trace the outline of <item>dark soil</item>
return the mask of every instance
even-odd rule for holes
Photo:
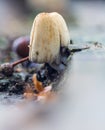
[[[5,92],[9,94],[7,95],[14,95],[12,94],[18,95],[22,95],[25,91],[26,93],[27,87],[31,87],[30,88],[33,92],[37,93],[37,91],[35,89],[32,79],[33,74],[37,73],[36,74],[37,76],[37,80],[39,80],[43,85],[45,87],[51,84],[52,84],[53,88],[55,88],[59,82],[65,71],[69,63],[70,60],[71,62],[72,54],[75,52],[81,51],[89,48],[79,49],[75,49],[69,50],[69,49],[65,47],[61,47],[60,52],[60,63],[59,65],[53,64],[49,65],[48,63],[40,64],[33,63],[29,61],[26,61],[19,65],[13,68],[11,68],[11,64],[9,63],[13,63],[13,62],[18,60],[19,59],[18,55],[13,52],[11,48],[12,48],[12,43],[10,42],[8,42],[7,46],[3,49],[0,50],[0,59],[1,63],[0,68],[0,92]],[[10,65],[9,71],[8,68],[6,65],[8,65],[7,63],[5,66],[5,70],[2,69],[2,64],[6,63],[7,61]],[[7,73],[8,72],[10,73]]]
[[[37,93],[34,86],[32,79],[33,74],[36,73],[37,75],[37,79],[42,82],[43,86],[45,86],[45,87],[50,84],[56,84],[57,82],[60,78],[67,66],[68,61],[67,60],[70,55],[71,55],[70,50],[67,49],[69,48],[63,48],[65,47],[61,48],[61,53],[60,58],[61,56],[61,61],[60,65],[54,65],[56,64],[50,65],[47,63],[46,63],[42,65],[33,63],[29,61],[27,61],[21,64],[14,68],[14,70],[13,70],[10,68],[9,72],[11,73],[7,74],[6,69],[8,68],[4,67],[6,68],[4,72],[2,69],[2,71],[0,70],[0,92],[5,92],[9,94],[10,95],[14,95],[12,94],[18,95],[22,94],[26,91],[27,87],[31,86],[30,87],[33,91],[33,92]],[[11,48],[12,44],[13,43],[8,43],[8,46],[5,47],[5,49],[1,49],[0,52],[1,65],[7,62],[10,63],[12,63],[18,59],[18,56],[13,52]],[[1,69],[2,67],[0,68]]]

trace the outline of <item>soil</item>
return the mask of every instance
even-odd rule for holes
[[[56,64],[50,65],[48,63],[42,64],[43,65],[33,63],[29,61],[25,61],[25,62],[15,67],[14,70],[10,70],[12,69],[10,68],[9,72],[11,72],[9,75],[5,73],[2,72],[4,71],[0,71],[0,92],[5,92],[9,94],[7,95],[23,95],[23,94],[27,89],[27,87],[30,87],[33,92],[36,93],[38,92],[35,89],[32,79],[33,74],[35,73],[37,74],[37,78],[41,83],[42,81],[43,86],[45,87],[51,84],[52,84],[53,88],[57,85],[59,81],[62,76],[64,71],[67,68],[68,60],[69,62],[68,58],[72,55],[69,49],[64,47],[62,47],[60,52],[61,52],[60,56],[61,62],[59,65],[54,65]],[[0,50],[1,66],[5,63],[8,62],[8,63],[12,63],[18,59],[18,56],[15,54],[13,53],[11,48],[12,44],[10,42],[5,48]]]

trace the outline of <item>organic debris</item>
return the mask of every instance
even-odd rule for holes
[[[39,101],[43,103],[51,101],[54,101],[56,99],[56,95],[52,90],[52,86],[50,86],[52,85],[48,86],[44,88],[43,89],[43,90],[37,93],[35,93],[31,90],[28,91],[24,93],[24,97],[30,100],[34,100]],[[38,81],[37,80],[37,79],[35,77],[34,75],[34,77],[35,79],[32,80],[36,80],[34,82],[40,82]],[[40,85],[36,84],[35,88],[38,88],[39,86]]]
[[[8,45],[3,51],[3,49],[0,51],[1,63],[4,63],[0,65],[0,92],[6,93],[9,95],[24,95],[25,98],[39,100],[44,100],[44,99],[48,100],[53,97],[54,97],[54,93],[53,91],[55,87],[56,87],[64,73],[74,52],[81,51],[85,49],[88,49],[88,47],[84,48],[77,49],[73,50],[73,49],[71,50],[66,47],[61,47],[60,50],[60,64],[52,64],[46,63],[42,64],[34,63],[28,60],[28,57],[22,58],[24,59],[19,59],[19,56],[17,52],[15,54],[12,50],[10,46],[14,45],[11,42],[10,44],[12,45]],[[8,50],[8,54],[7,52],[6,50]],[[9,61],[8,62],[8,63],[5,62]],[[8,56],[9,54],[9,58]],[[19,64],[21,65],[18,65]]]
[[[42,91],[38,94],[37,95],[37,101],[44,102],[54,101],[57,97],[56,98],[56,94],[52,91],[52,86],[51,85],[46,87],[45,87],[43,91]]]
[[[14,73],[16,74],[11,75],[13,76],[6,77],[6,76],[1,74],[0,85],[0,92],[7,92],[9,95],[14,94],[23,94],[24,90],[24,89],[26,85],[24,81],[25,80],[23,80],[21,75]]]
[[[36,91],[39,92],[43,91],[44,87],[42,84],[42,82],[38,81],[35,73],[33,76],[33,81],[35,88]]]

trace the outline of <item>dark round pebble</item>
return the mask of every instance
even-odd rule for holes
[[[24,58],[28,56],[29,54],[29,47],[28,47],[30,40],[29,36],[24,36],[17,38],[13,43],[12,49],[19,57]]]

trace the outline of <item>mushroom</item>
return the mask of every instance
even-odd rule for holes
[[[36,16],[34,21],[33,24],[30,37],[29,53],[29,57],[30,61],[41,63],[45,63],[45,62],[50,64],[56,62],[54,63],[59,63],[60,61],[60,47],[63,46],[68,46],[69,42],[70,42],[70,38],[68,29],[65,21],[61,15],[55,12],[51,13],[41,13]]]
[[[66,23],[64,19],[61,15],[56,12],[54,12],[49,15],[51,15],[53,19],[56,23],[58,27],[60,36],[60,45],[63,47],[68,47],[68,45],[70,42],[70,36],[68,28]]]

